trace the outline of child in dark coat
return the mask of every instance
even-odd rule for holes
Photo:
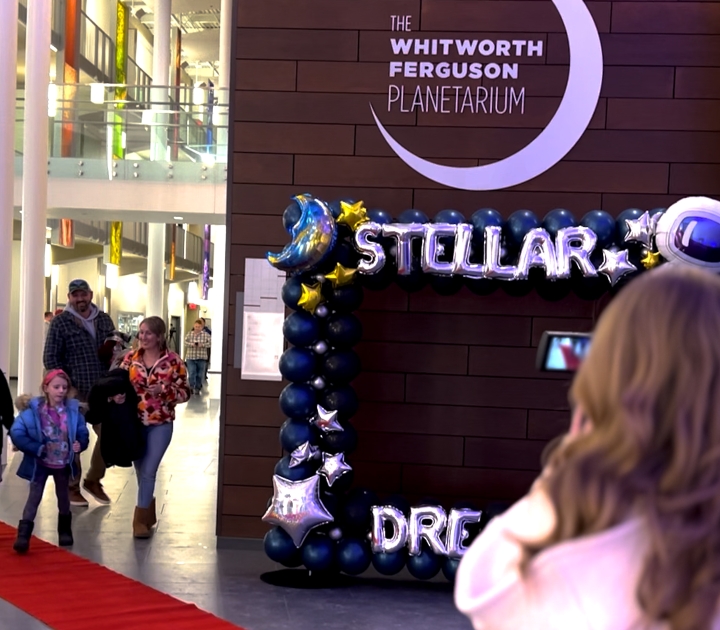
[[[89,409],[86,418],[90,424],[102,424],[101,454],[107,466],[131,467],[133,462],[143,456],[145,447],[143,427],[138,415],[138,396],[130,381],[128,371],[121,369],[114,369],[109,372],[107,376],[98,380],[91,390],[88,401]]]

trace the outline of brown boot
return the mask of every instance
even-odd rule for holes
[[[150,505],[148,509],[148,518],[147,523],[148,527],[153,527],[157,523],[156,508],[156,502],[155,498],[153,498]]]
[[[133,535],[135,538],[146,539],[152,535],[152,529],[148,526],[149,512],[149,508],[144,508],[136,507],[134,512],[133,523]]]

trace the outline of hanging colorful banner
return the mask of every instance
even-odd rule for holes
[[[204,230],[203,268],[202,277],[202,299],[207,301],[209,292],[210,261],[211,233],[211,225],[205,225]]]
[[[116,86],[114,92],[115,102],[114,106],[117,111],[125,108],[125,102],[127,98],[127,69],[128,51],[127,46],[129,30],[129,9],[122,2],[118,1],[117,6],[115,63],[115,80]],[[123,137],[124,133],[123,116],[119,113],[113,113],[113,131],[112,136],[113,154],[116,159],[124,159],[125,155],[126,144]]]
[[[112,222],[110,228],[110,250],[108,263],[119,266],[121,262],[122,252],[122,236],[123,226],[122,222]]]
[[[175,280],[176,268],[176,259],[177,237],[177,225],[173,223],[171,230],[171,238],[170,259],[170,263],[168,273],[168,278],[171,282]]]

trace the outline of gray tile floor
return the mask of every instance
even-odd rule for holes
[[[211,374],[210,393],[179,408],[173,440],[159,472],[156,492],[159,516],[156,534],[149,541],[135,540],[130,533],[137,483],[130,469],[109,469],[104,485],[114,504],[104,507],[90,500],[90,508],[73,508],[75,543],[73,552],[215,614],[249,630],[311,629],[416,630],[468,630],[471,626],[453,607],[451,587],[442,578],[425,584],[404,573],[390,580],[369,571],[359,578],[340,580],[333,587],[311,590],[272,586],[259,578],[264,574],[283,569],[268,559],[256,541],[240,541],[231,548],[218,548],[215,533],[217,470],[219,376]],[[26,483],[15,475],[20,455],[12,457],[0,483],[0,520],[16,525],[26,498]],[[36,536],[56,544],[57,507],[50,479],[36,522]],[[0,599],[0,628],[19,630],[39,630],[47,627]]]

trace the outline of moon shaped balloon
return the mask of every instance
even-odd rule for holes
[[[324,202],[306,194],[301,194],[293,198],[301,209],[301,218],[288,230],[293,240],[278,254],[268,252],[266,258],[275,268],[292,273],[297,273],[311,270],[321,263],[332,249],[335,243],[337,232],[337,227],[330,209]]]

